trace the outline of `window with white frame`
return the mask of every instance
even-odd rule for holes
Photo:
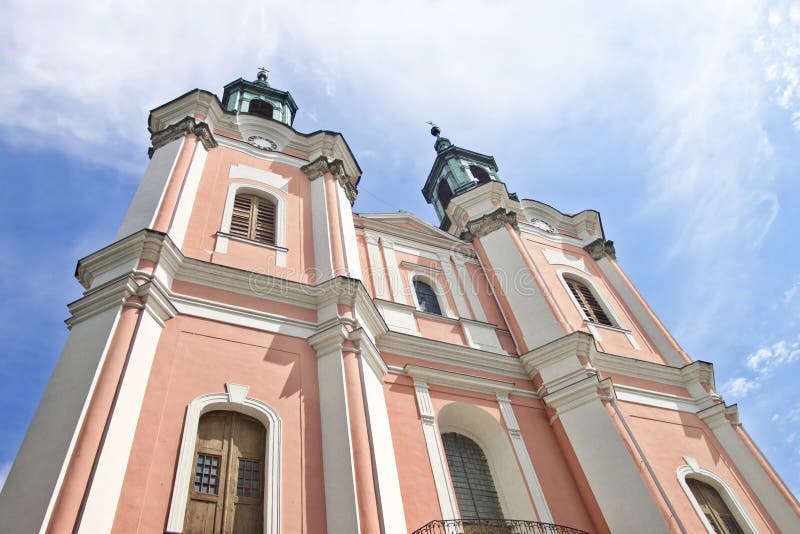
[[[276,245],[276,205],[272,199],[248,193],[239,193],[235,196],[230,226],[230,234],[270,245]]]
[[[610,315],[601,303],[601,301],[588,283],[566,274],[564,281],[573,297],[580,309],[585,319],[593,323],[609,326],[616,326],[612,320]]]

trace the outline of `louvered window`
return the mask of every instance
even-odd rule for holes
[[[708,521],[716,533],[723,534],[742,534],[742,530],[732,513],[719,494],[714,488],[707,484],[697,480],[687,478],[687,483],[705,516]]]
[[[594,323],[613,326],[612,322],[589,287],[583,283],[573,279],[567,278],[565,280],[571,292],[581,308],[586,319]]]
[[[230,234],[242,237],[270,245],[275,245],[275,228],[276,208],[273,202],[265,198],[247,194],[239,194],[235,197],[230,230]]]

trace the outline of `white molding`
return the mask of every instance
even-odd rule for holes
[[[250,193],[260,197],[266,197],[276,205],[275,226],[276,265],[280,267],[286,267],[286,230],[287,202],[284,191],[272,187],[239,182],[229,184],[220,231],[223,234],[229,234],[231,225],[234,201],[237,194],[244,192]],[[217,234],[215,252],[226,253],[228,245],[228,236]]]
[[[228,178],[233,179],[245,179],[262,183],[272,188],[288,193],[289,180],[275,173],[242,164],[234,164],[230,166]]]
[[[498,375],[525,379],[529,378],[518,359],[472,348],[390,331],[382,335],[378,340],[377,344],[381,351],[433,363],[455,365]]]
[[[203,143],[197,142],[195,146],[191,161],[184,180],[168,232],[177,248],[182,248],[188,229],[191,216],[195,203],[197,193],[207,157],[207,151]]]
[[[120,382],[110,419],[102,444],[97,456],[95,469],[89,486],[85,503],[76,532],[81,533],[111,532],[120,496],[137,425],[158,343],[163,325],[155,316],[148,313],[141,313]]]
[[[562,251],[549,248],[542,248],[541,251],[547,262],[552,265],[566,265],[579,270],[591,277],[591,275],[582,258],[568,254]]]
[[[380,238],[370,232],[366,232],[365,235],[369,265],[373,289],[376,298],[386,300],[390,298],[389,293],[389,289],[385,278],[386,270],[378,243]]]
[[[440,508],[442,519],[454,519],[459,517],[456,501],[449,474],[446,458],[440,438],[440,433],[437,427],[435,414],[426,381],[414,379],[414,386],[418,410],[422,426]]]
[[[690,397],[681,396],[655,391],[642,389],[616,383],[615,382],[614,387],[618,401],[629,402],[667,409],[692,413],[696,413],[704,409],[699,403]]]
[[[513,391],[513,383],[444,370],[410,364],[405,364],[404,369],[406,374],[412,377],[415,381],[419,380],[428,384],[433,384],[460,389],[496,395],[498,394],[507,395]]]
[[[403,304],[408,304],[408,299],[402,284],[402,280],[397,259],[394,248],[394,242],[381,236],[380,244],[386,264],[387,272],[392,293],[392,297],[394,301]]]
[[[470,275],[463,257],[455,254],[454,258],[456,266],[455,275],[461,282],[465,290],[467,299],[474,315],[474,319],[483,322],[487,322],[487,319],[473,282],[473,278]],[[494,299],[494,295],[490,298]]]
[[[708,534],[715,534],[715,530],[707,519],[693,493],[686,482],[687,477],[696,479],[709,485],[716,490],[736,519],[745,534],[758,534],[757,529],[747,513],[737,499],[733,490],[727,482],[712,471],[698,467],[695,461],[688,465],[680,466],[677,470],[677,478],[682,488],[700,519]],[[687,460],[694,460],[692,457]]]
[[[319,178],[310,181],[312,218],[312,230],[315,268],[318,282],[323,282],[333,277],[333,257],[331,249],[331,241],[328,209],[325,190],[325,178]]]
[[[470,312],[455,270],[452,263],[452,257],[450,253],[439,255],[439,260],[447,282],[450,289],[450,293],[453,297],[459,317],[474,319]]]
[[[166,532],[182,532],[184,528],[184,521],[189,492],[188,488],[192,478],[198,426],[200,417],[205,413],[216,410],[223,410],[239,412],[255,418],[266,427],[265,459],[264,524],[263,530],[264,534],[280,534],[281,512],[281,419],[274,409],[260,400],[248,397],[242,398],[240,403],[235,401],[242,385],[226,384],[227,393],[210,393],[197,397],[187,406],[181,443],[166,528]],[[237,396],[232,395],[232,390],[237,391]]]
[[[540,482],[533,465],[527,448],[522,437],[518,422],[514,414],[512,405],[507,394],[498,393],[496,396],[500,410],[507,428],[508,435],[521,468],[533,502],[539,521],[547,523],[554,523],[553,517],[545,498]]]

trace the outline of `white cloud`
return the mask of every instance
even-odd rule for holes
[[[795,127],[800,130],[800,6],[795,2],[788,2],[784,1],[769,10],[768,21],[768,29],[755,40],[755,48],[762,55],[765,66],[766,78],[772,83],[773,89],[772,97],[779,106],[790,112]]]
[[[729,395],[739,399],[744,398],[752,391],[760,388],[760,384],[758,381],[742,377],[738,377],[729,380],[722,386],[721,390],[724,395]]]
[[[746,365],[751,369],[763,375],[768,374],[780,367],[792,363],[800,358],[800,340],[789,341],[781,340],[769,346],[760,348],[746,357]]]
[[[784,306],[791,303],[800,290],[800,281],[797,281],[788,289],[784,292],[783,299]]]

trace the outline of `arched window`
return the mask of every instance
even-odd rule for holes
[[[472,440],[460,434],[454,433],[444,433],[441,437],[457,503],[462,519],[503,519],[503,515],[495,486],[485,454],[479,445]]]
[[[710,485],[698,480],[687,477],[686,482],[706,518],[716,533],[721,534],[743,534],[743,531],[736,519],[718,492]]]
[[[450,202],[453,197],[453,193],[451,188],[449,184],[446,179],[442,179],[439,183],[437,187],[437,194],[440,204],[441,202],[442,209],[446,210]]]
[[[475,165],[470,165],[469,169],[474,178],[481,184],[490,182],[491,180],[490,176],[486,170],[482,167]]]
[[[268,118],[272,119],[274,110],[273,106],[269,103],[265,101],[261,100],[251,100],[249,107],[249,112]]]
[[[258,533],[263,532],[264,490],[264,468],[266,429],[261,423],[250,417],[236,412],[222,411],[213,411],[203,415],[199,420],[194,460],[194,476],[190,485],[183,533],[188,534],[209,534],[219,532],[239,532]]]
[[[420,280],[414,280],[413,284],[419,307],[421,311],[438,315],[442,315],[441,309],[435,292],[430,285]]]
[[[608,315],[588,285],[583,282],[571,277],[565,277],[564,279],[570,291],[580,307],[586,319],[591,322],[609,326],[614,326]]]
[[[276,245],[276,231],[275,224],[276,210],[275,203],[269,199],[251,194],[237,194],[234,201],[230,227],[230,234],[253,240],[270,245]]]

